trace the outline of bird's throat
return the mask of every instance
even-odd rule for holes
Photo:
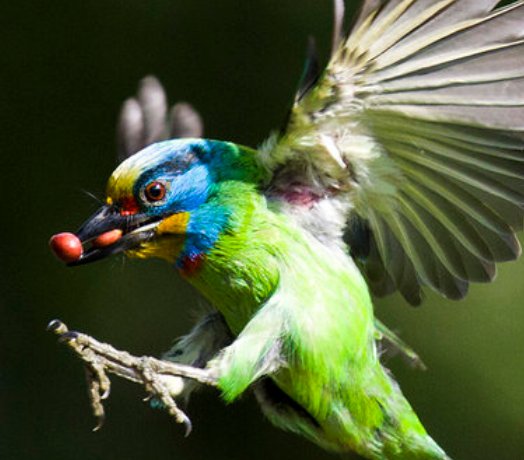
[[[214,209],[200,211],[199,215],[192,215],[188,227],[184,248],[176,262],[176,266],[184,278],[198,289],[223,315],[234,333],[239,332],[253,314],[272,294],[278,285],[280,267],[278,253],[281,234],[275,221],[276,217],[267,207],[265,198],[253,188],[247,187],[240,190],[230,190],[231,194],[221,195],[220,202],[210,203]]]

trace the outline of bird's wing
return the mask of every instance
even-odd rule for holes
[[[140,81],[137,96],[128,99],[123,103],[117,126],[117,136],[118,160],[122,161],[152,143],[171,138],[194,137],[203,137],[203,125],[200,115],[191,105],[180,101],[169,109],[165,92],[158,79],[152,76],[147,76]]]
[[[303,207],[309,202],[303,195],[326,198],[347,196],[350,205],[346,235],[349,246],[376,295],[383,295],[398,289],[411,304],[421,303],[421,285],[427,285],[450,299],[465,297],[469,282],[488,282],[494,278],[496,262],[516,259],[521,250],[514,231],[522,229],[524,197],[524,0],[497,9],[498,0],[365,0],[349,36],[339,39],[325,71],[316,76],[312,58],[284,130],[272,136],[260,149],[260,159],[273,174],[268,194]],[[338,0],[336,16],[341,23],[341,4]],[[299,193],[290,193],[290,186]]]

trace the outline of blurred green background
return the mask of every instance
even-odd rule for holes
[[[214,459],[337,459],[299,438],[275,429],[263,418],[250,395],[228,408],[209,390],[195,396],[188,409],[195,428],[189,439],[169,417],[141,402],[141,388],[115,379],[105,427],[95,434],[90,431],[94,423],[87,400],[82,369],[78,361],[44,329],[49,320],[58,316],[70,325],[137,354],[158,354],[177,336],[190,329],[197,307],[190,290],[164,262],[111,260],[70,270],[53,258],[46,243],[51,233],[75,229],[98,205],[85,191],[102,196],[105,181],[114,167],[114,122],[121,102],[134,92],[138,80],[150,72],[162,79],[172,100],[190,100],[204,115],[207,136],[255,145],[283,121],[301,71],[308,33],[316,36],[324,57],[328,52],[331,27],[331,2],[327,0],[146,0],[73,0],[49,2],[32,0],[2,3],[1,134],[3,207],[1,256],[0,337],[0,459]],[[388,362],[428,430],[454,459],[524,459],[524,260],[502,266],[495,284],[473,287],[467,300],[455,304],[430,294],[422,309],[409,308],[398,296],[377,302],[378,315],[418,350],[429,368],[426,372],[415,371],[398,358]]]

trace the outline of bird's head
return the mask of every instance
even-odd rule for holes
[[[225,206],[218,204],[225,184],[246,183],[252,184],[260,182],[261,174],[252,151],[231,143],[198,139],[177,139],[154,144],[123,161],[113,173],[108,182],[106,203],[83,224],[76,234],[58,234],[51,239],[51,245],[58,257],[69,265],[80,265],[123,252],[136,257],[158,257],[174,262],[188,243],[190,233],[200,232],[204,240],[209,239],[225,229],[227,218],[227,199]],[[189,256],[200,248],[186,248]],[[194,217],[198,213],[198,223]]]

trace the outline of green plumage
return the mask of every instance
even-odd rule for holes
[[[300,433],[325,448],[338,451],[354,450],[370,458],[446,458],[444,454],[428,436],[396,384],[380,364],[375,343],[376,334],[372,305],[366,282],[350,258],[338,247],[327,248],[276,210],[270,209],[266,200],[252,185],[237,183],[222,197],[233,210],[233,221],[208,255],[199,274],[187,278],[223,315],[232,332],[239,337],[209,365],[220,377],[220,388],[226,401],[234,400],[259,378],[270,374],[272,381],[306,412],[308,416],[288,408],[289,414],[268,405],[263,408],[272,422],[284,429]]]
[[[83,243],[117,228],[123,236],[111,246],[87,250],[75,264],[87,262],[118,252],[140,257],[161,257],[174,264],[179,273],[201,293],[215,311],[165,354],[165,359],[204,368],[216,379],[224,400],[230,402],[252,388],[265,414],[277,426],[300,434],[326,449],[338,452],[355,451],[368,459],[441,460],[449,458],[426,432],[390,374],[380,363],[377,341],[384,338],[414,360],[418,356],[374,317],[371,295],[383,296],[398,290],[410,304],[420,304],[424,285],[451,299],[464,298],[471,282],[489,282],[495,277],[495,263],[517,258],[521,250],[514,232],[522,228],[524,213],[524,49],[524,0],[496,10],[497,0],[365,0],[350,35],[342,38],[342,2],[337,0],[334,49],[326,69],[319,75],[312,56],[285,128],[271,136],[257,151],[226,142],[198,139],[203,129],[199,117],[186,105],[168,119],[165,95],[155,78],[144,79],[138,99],[126,102],[120,122],[120,143],[124,156],[132,155],[117,168],[109,182],[107,204],[77,233]],[[162,140],[168,132],[189,137],[154,144],[133,155],[145,139]],[[187,397],[194,387],[183,381],[171,396]]]

